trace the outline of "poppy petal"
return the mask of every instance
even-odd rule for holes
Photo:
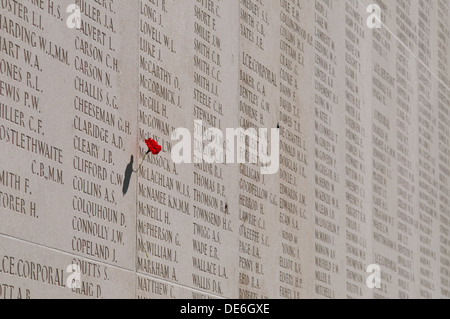
[[[156,141],[150,138],[146,140],[145,141],[145,142],[149,150],[152,154],[157,155],[161,152],[162,148]]]

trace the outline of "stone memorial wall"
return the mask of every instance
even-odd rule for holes
[[[450,298],[450,0],[23,0],[0,0],[0,298],[188,298],[296,299],[309,298]],[[191,162],[179,163],[172,156],[178,142],[173,135],[182,128],[190,132]],[[202,151],[209,148],[211,128],[223,133],[224,160],[209,160]],[[267,138],[266,149],[278,171],[265,174],[261,158],[253,162],[252,146],[261,151],[261,138]],[[235,150],[225,140],[225,133],[239,129],[258,132],[260,139],[237,138]],[[147,155],[146,139],[154,139],[163,147],[160,155]],[[279,156],[273,147],[278,141],[270,138],[270,131],[279,133]],[[230,153],[247,160],[231,160]]]

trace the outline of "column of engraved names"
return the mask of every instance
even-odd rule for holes
[[[39,2],[33,5],[26,5],[11,1],[2,1],[0,9],[0,50],[1,54],[0,63],[0,142],[3,146],[2,162],[5,163],[0,172],[0,206],[3,220],[12,222],[17,217],[28,216],[30,222],[37,222],[39,218],[39,208],[37,201],[38,190],[37,185],[41,183],[60,185],[64,184],[62,167],[63,159],[63,147],[52,145],[46,141],[45,132],[52,125],[43,119],[47,108],[42,102],[44,91],[41,78],[45,71],[42,61],[48,59],[59,66],[65,67],[69,64],[68,51],[55,44],[46,46],[47,38],[44,34],[43,19],[48,18],[52,21],[60,19],[52,2],[47,3]],[[8,154],[21,159],[17,162],[17,167],[7,167]],[[27,234],[9,233],[24,238]],[[31,159],[27,160],[27,154],[31,155]]]
[[[234,283],[229,285],[228,273],[233,266],[226,261],[233,261],[225,257],[228,243],[227,236],[233,232],[226,195],[228,191],[224,180],[224,166],[218,163],[213,164],[203,158],[196,158],[201,154],[196,154],[194,160],[195,164],[193,174],[193,204],[192,275],[191,287],[199,289],[215,295],[232,297],[233,292],[230,288],[234,287]],[[208,128],[214,128],[223,132],[225,128],[222,123],[226,108],[234,106],[222,104],[224,100],[222,77],[224,70],[222,64],[222,41],[218,28],[224,21],[220,15],[227,14],[221,7],[222,3],[217,0],[205,0],[203,1],[193,1],[192,11],[194,12],[194,54],[193,58],[194,72],[193,76],[194,88],[194,117],[196,121],[194,128],[196,136],[203,136],[204,141],[197,141],[195,147],[205,151],[212,156],[216,156],[218,151],[210,148],[209,144],[215,137],[209,136],[204,132]],[[223,145],[223,140],[219,143]]]
[[[418,52],[417,73],[418,121],[418,155],[419,159],[418,184],[418,206],[420,235],[419,239],[420,263],[419,268],[420,298],[436,298],[439,289],[437,268],[438,253],[434,248],[438,246],[439,237],[438,212],[438,182],[437,121],[437,108],[434,103],[436,86],[435,77],[431,73],[431,41],[425,34],[431,34],[431,21],[426,17],[431,17],[431,5],[424,3],[418,3],[416,7],[412,6],[409,10],[417,10],[418,14],[417,26],[408,21],[404,21],[403,32],[397,31],[399,37],[405,45],[414,52]],[[417,31],[411,36],[407,31],[412,32]]]
[[[355,0],[347,0],[345,4],[345,96],[343,100],[345,106],[345,214],[345,233],[346,243],[345,250],[346,254],[345,259],[346,292],[348,298],[361,298],[366,297],[365,283],[368,248],[368,230],[366,210],[366,187],[368,177],[366,173],[367,149],[368,139],[366,134],[365,121],[367,109],[363,109],[364,88],[359,84],[364,76],[362,66],[366,45],[364,8]]]
[[[281,1],[280,52],[280,100],[279,104],[280,134],[281,138],[280,145],[280,205],[279,220],[282,225],[281,236],[282,237],[279,261],[280,270],[279,275],[280,286],[279,291],[281,298],[300,299],[305,294],[303,281],[305,262],[301,257],[300,243],[306,236],[303,232],[306,226],[306,196],[299,185],[305,185],[307,177],[305,172],[309,162],[309,156],[300,120],[299,89],[299,76],[305,72],[305,51],[311,45],[312,37],[305,29],[304,22],[305,8],[294,1]]]
[[[116,51],[117,35],[117,19],[115,10],[117,10],[112,1],[105,1],[101,5],[94,1],[76,1],[82,15],[81,26],[74,38],[73,47],[74,54],[72,67],[75,71],[73,82],[73,90],[74,94],[72,102],[74,112],[73,123],[73,145],[75,152],[72,159],[73,171],[71,182],[73,194],[71,205],[73,212],[71,223],[74,234],[71,242],[72,252],[104,262],[127,264],[125,255],[121,254],[125,249],[125,245],[133,245],[132,237],[126,235],[125,230],[128,225],[128,212],[122,204],[123,167],[119,167],[121,156],[125,151],[126,136],[131,136],[132,132],[131,123],[121,116],[120,111],[127,106],[120,104],[117,91],[120,71],[120,63]]]
[[[341,207],[336,192],[340,181],[340,177],[337,171],[336,161],[338,136],[333,130],[333,120],[339,100],[335,87],[337,58],[335,51],[335,41],[331,34],[332,24],[327,23],[335,5],[335,1],[322,1],[316,0],[314,12],[315,17],[314,34],[315,61],[314,70],[314,99],[315,103],[314,124],[314,165],[315,169],[314,180],[315,195],[314,210],[314,240],[315,256],[314,275],[315,280],[313,292],[315,296],[326,298],[336,298],[336,293],[333,288],[336,276],[341,273],[336,258],[336,241],[339,234],[338,221],[339,215],[337,214]]]
[[[138,114],[139,132],[138,137],[140,144],[138,159],[139,163],[148,150],[143,141],[148,138],[154,138],[162,147],[162,153],[157,156],[149,155],[138,173],[138,228],[137,240],[138,246],[137,271],[143,274],[164,280],[178,283],[180,271],[180,251],[184,246],[184,241],[173,226],[175,222],[183,224],[180,219],[191,214],[191,207],[189,199],[191,189],[178,178],[178,169],[171,161],[170,157],[171,147],[170,134],[175,128],[176,123],[168,121],[169,115],[179,111],[182,107],[180,98],[181,86],[179,78],[169,66],[172,59],[176,59],[176,42],[168,33],[165,27],[171,21],[170,14],[177,6],[166,7],[165,1],[152,1],[144,0],[140,1],[139,36],[139,107]],[[147,279],[138,275],[138,293],[143,292],[151,293],[151,286],[145,284]]]
[[[73,251],[89,259],[73,258],[71,264],[78,264],[81,270],[82,282],[81,288],[73,291],[81,296],[101,298],[110,285],[117,285],[119,275],[125,280],[135,277],[118,274],[108,266],[88,260],[93,259],[129,269],[134,269],[135,241],[134,187],[127,189],[124,172],[132,152],[136,126],[132,124],[135,120],[136,110],[131,101],[136,96],[132,94],[126,94],[132,86],[130,78],[135,76],[130,65],[136,66],[135,58],[128,58],[137,56],[137,45],[124,35],[135,29],[126,22],[132,16],[138,16],[126,9],[124,3],[109,1],[74,1],[81,11],[81,25],[79,29],[73,29],[74,36],[70,38],[74,54],[73,65],[73,80],[69,97],[69,104],[72,108],[72,128],[73,148],[70,164],[73,168],[73,178],[71,182],[71,206],[73,213],[70,223],[73,237],[70,242]],[[123,288],[125,295],[131,296],[135,293]],[[104,282],[104,285],[95,285],[96,281]]]
[[[396,192],[393,175],[395,154],[392,133],[395,123],[395,115],[391,106],[394,102],[393,89],[388,80],[396,78],[388,71],[394,68],[388,65],[395,62],[396,41],[389,31],[384,27],[380,29],[373,29],[372,44],[372,73],[371,77],[373,82],[371,95],[372,115],[372,153],[372,179],[371,183],[372,197],[372,220],[373,256],[371,261],[381,267],[381,288],[374,291],[374,298],[385,298],[395,295],[394,285],[395,275],[397,271],[397,256],[395,242],[393,238],[396,219],[393,209],[392,196]],[[383,7],[385,11],[383,17],[391,15],[387,8]]]
[[[268,62],[277,60],[276,58],[270,59],[269,52],[273,52],[265,42],[266,38],[266,31],[271,30],[269,22],[269,14],[276,16],[274,11],[269,10],[269,6],[278,7],[268,1],[254,1],[240,0],[240,27],[239,104],[239,126],[245,130],[255,130],[254,134],[265,125],[265,118],[269,118],[269,113],[275,111],[276,96],[269,96],[269,90],[275,90],[278,86],[277,75]],[[269,200],[269,191],[265,182],[265,178],[261,173],[259,165],[253,163],[257,162],[251,153],[246,151],[246,164],[240,164],[239,187],[239,299],[262,299],[270,297],[269,292],[264,290],[264,286],[272,284],[264,279],[268,274],[267,265],[263,263],[264,257],[269,251],[271,241],[268,230],[269,222],[269,217],[273,220],[275,216],[269,216],[274,200]],[[257,141],[248,135],[244,142],[245,147],[249,148],[258,149]],[[271,194],[276,194],[274,190]]]
[[[386,73],[379,68],[375,69],[388,86],[396,88],[396,137],[397,150],[396,154],[397,190],[397,205],[396,209],[397,213],[397,243],[398,257],[397,261],[398,283],[398,294],[397,298],[410,298],[416,289],[415,285],[415,270],[413,266],[416,262],[412,247],[416,242],[418,237],[413,235],[417,232],[417,220],[414,201],[416,188],[415,183],[416,177],[413,169],[414,163],[412,156],[416,151],[413,147],[413,125],[412,121],[413,117],[412,107],[413,103],[411,96],[414,96],[414,89],[412,83],[415,74],[410,71],[410,66],[414,64],[414,57],[404,46],[397,43],[396,64],[396,74],[394,79],[391,74]]]
[[[448,44],[450,39],[450,26],[448,21],[448,17],[450,13],[450,6],[449,1],[437,1],[436,8],[438,18],[437,35],[437,75],[439,80],[437,85],[438,103],[438,115],[439,141],[439,203],[440,241],[440,276],[441,288],[439,292],[442,298],[450,298],[450,195],[450,190],[449,186],[450,178],[450,104],[450,79],[448,75],[450,64],[449,66],[450,53]]]

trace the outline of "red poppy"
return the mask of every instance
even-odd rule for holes
[[[151,151],[152,154],[157,155],[161,152],[162,148],[156,141],[152,139],[149,139],[145,141],[145,142],[149,150],[148,153],[150,153]]]

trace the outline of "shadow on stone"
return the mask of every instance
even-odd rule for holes
[[[133,172],[134,156],[131,156],[130,163],[127,165],[124,178],[123,189],[122,188],[123,196],[125,196],[126,195],[128,191],[131,178]]]

